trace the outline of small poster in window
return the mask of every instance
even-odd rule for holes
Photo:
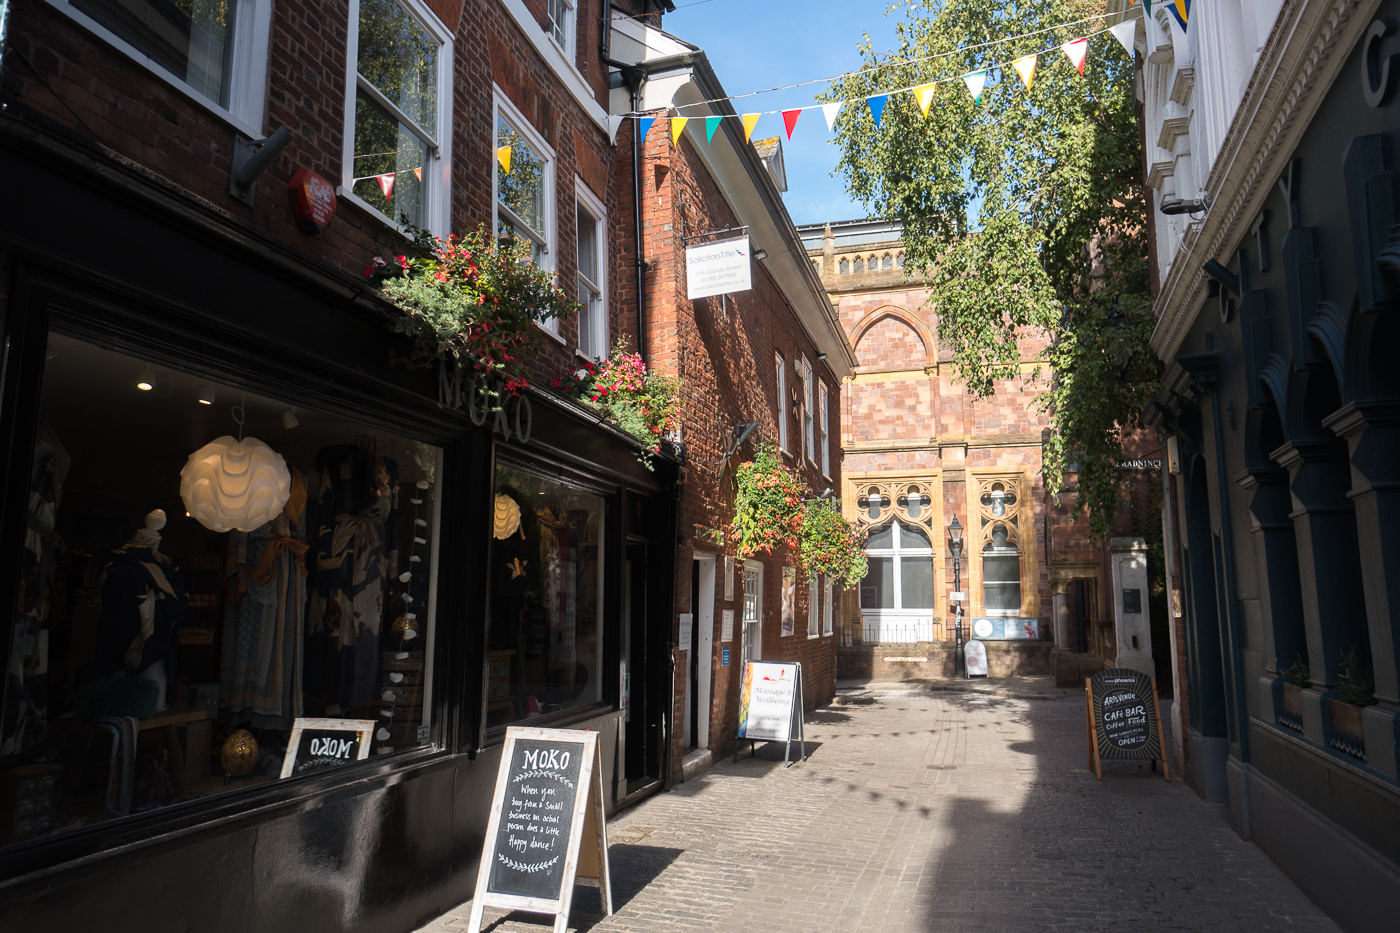
[[[780,636],[792,636],[795,630],[796,574],[794,568],[784,567],[783,572],[782,611]]]
[[[721,642],[730,642],[733,640],[734,628],[734,610],[730,609],[722,610],[722,621]]]
[[[724,600],[731,601],[734,599],[735,589],[735,559],[731,556],[724,557]]]

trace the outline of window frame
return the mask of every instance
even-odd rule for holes
[[[500,122],[503,116],[516,132],[522,136],[544,163],[542,174],[544,190],[542,231],[535,231],[543,240],[538,268],[544,271],[557,272],[557,229],[555,183],[556,153],[499,86],[493,83],[492,138],[492,157],[490,161],[492,209],[490,230],[494,233],[498,230],[503,208],[508,221],[515,225],[531,227],[500,201],[499,180],[499,165],[494,155]],[[539,328],[561,344],[566,344],[558,317],[536,323]]]
[[[446,237],[449,226],[451,187],[453,38],[433,12],[419,0],[395,0],[440,43],[437,61],[437,112],[435,116],[438,139],[429,141],[422,129],[358,72],[358,33],[360,0],[348,0],[345,110],[341,184],[336,187],[337,196],[351,202],[400,233],[408,232],[400,222],[383,214],[379,209],[353,193],[354,176],[356,98],[360,89],[424,143],[423,200],[422,228],[438,236]]]
[[[239,0],[234,19],[232,65],[230,72],[230,103],[227,107],[209,98],[136,47],[64,0],[46,0],[48,5],[182,93],[194,103],[207,109],[251,139],[263,139],[272,8],[272,0]]]
[[[872,612],[896,614],[931,614],[935,611],[938,598],[936,592],[931,607],[903,607],[902,560],[908,557],[919,557],[928,556],[931,567],[935,554],[932,534],[922,526],[914,525],[929,535],[930,546],[906,548],[902,543],[903,533],[898,526],[904,523],[896,516],[892,515],[889,521],[893,530],[892,548],[865,548],[866,557],[893,559],[890,581],[895,604],[890,607],[861,607],[863,612]],[[888,523],[882,522],[876,528]]]
[[[836,584],[832,583],[829,574],[823,574],[823,615],[822,636],[831,636],[834,631],[834,608]]]
[[[740,568],[743,578],[740,605],[740,627],[739,640],[741,669],[745,661],[762,661],[762,622],[763,616],[765,564],[759,561],[745,560]],[[755,609],[754,618],[752,623],[747,620],[748,588],[748,571],[753,571],[755,575],[754,605]],[[748,655],[749,643],[745,629],[748,624],[754,624],[756,637],[753,646],[755,653],[752,657]]]
[[[788,453],[788,435],[786,413],[786,361],[782,353],[778,352],[775,355],[776,378],[778,447],[784,454]]]
[[[545,28],[545,32],[550,41],[559,49],[569,63],[576,64],[577,9],[574,0],[545,0],[545,15],[548,22]],[[551,7],[557,6],[563,13],[562,17],[555,17],[551,12]],[[561,42],[558,35],[562,34],[565,39]]]
[[[575,175],[576,211],[581,209],[594,218],[597,255],[596,283],[584,275],[581,259],[576,248],[576,261],[577,277],[583,280],[597,292],[598,319],[593,322],[594,335],[599,352],[597,356],[589,356],[584,345],[583,334],[584,322],[582,313],[578,317],[578,345],[575,350],[577,354],[591,360],[606,358],[609,353],[608,300],[607,281],[609,262],[607,235],[607,214],[605,205],[587,186],[580,177]]]
[[[818,378],[819,426],[819,443],[821,459],[820,467],[823,476],[829,479],[831,475],[830,468],[830,433],[829,428],[830,392],[824,380]]]
[[[799,362],[795,360],[795,365],[798,369],[802,385],[803,397],[801,415],[801,426],[803,453],[807,461],[815,465],[816,461],[815,441],[813,368],[804,353]]]
[[[821,617],[820,574],[808,572],[808,618],[807,635],[808,639],[819,638]]]

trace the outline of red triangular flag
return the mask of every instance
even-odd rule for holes
[[[788,139],[791,139],[792,133],[802,112],[801,109],[783,110],[782,112]]]
[[[391,200],[396,176],[392,173],[376,176],[376,179],[386,200]]]
[[[1061,48],[1082,77],[1085,65],[1088,42],[1088,38],[1083,38],[1062,44]]]

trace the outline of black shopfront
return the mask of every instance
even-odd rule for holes
[[[509,403],[500,419],[441,404],[437,374],[392,364],[391,309],[358,283],[80,148],[3,118],[0,171],[20,179],[0,217],[4,309],[0,601],[15,608],[3,639],[7,662],[0,733],[0,924],[9,929],[410,929],[471,895],[505,726],[512,723],[600,730],[607,798],[613,805],[665,781],[675,463],[663,457],[646,470],[628,439],[566,403],[539,393]],[[349,728],[349,762],[281,777],[293,731],[311,719]]]

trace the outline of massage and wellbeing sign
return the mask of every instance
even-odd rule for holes
[[[736,238],[686,248],[687,280],[687,298],[692,299],[749,290],[751,286],[751,258],[749,241],[747,235]]]

